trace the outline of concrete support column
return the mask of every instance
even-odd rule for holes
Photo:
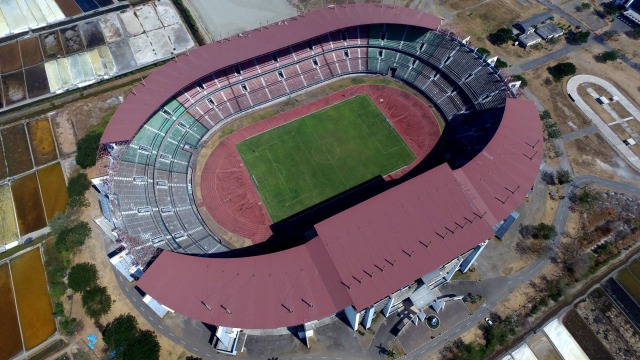
[[[387,317],[389,314],[393,305],[394,305],[394,300],[393,296],[389,296],[389,299],[382,312],[385,317]]]
[[[364,314],[363,321],[363,327],[368,330],[371,326],[372,321],[375,315],[375,306],[369,307],[371,308],[366,309]]]
[[[464,273],[471,267],[477,258],[485,247],[487,245],[488,241],[484,241],[484,242],[478,245],[464,260],[460,266],[460,270],[463,274]]]
[[[346,308],[344,310],[346,316],[349,321],[350,325],[351,325],[353,330],[356,331],[359,323],[360,321],[360,313],[356,311],[354,307],[350,305]]]

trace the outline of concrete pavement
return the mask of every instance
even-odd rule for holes
[[[623,142],[600,117],[582,98],[578,93],[578,86],[584,83],[592,83],[600,86],[604,88],[613,96],[618,97],[620,104],[624,106],[636,119],[640,120],[640,110],[634,105],[614,86],[610,83],[596,76],[581,74],[573,77],[567,82],[566,91],[583,113],[587,116],[603,135],[607,141],[636,171],[640,171],[640,158],[631,151]]]

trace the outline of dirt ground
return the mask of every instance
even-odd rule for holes
[[[579,175],[594,175],[618,181],[636,183],[640,178],[621,158],[614,154],[612,149],[600,134],[593,134],[565,143],[565,148],[570,161],[571,161],[574,172]]]
[[[105,252],[104,241],[102,231],[91,219],[101,214],[96,196],[88,196],[91,204],[82,214],[82,219],[90,223],[92,227],[93,234],[91,239],[85,243],[81,250],[73,259],[73,263],[91,262],[97,265],[99,276],[99,283],[107,287],[109,293],[114,301],[110,313],[101,319],[102,324],[106,324],[120,314],[130,313],[136,316],[140,328],[154,330],[131,304],[119,288],[114,274]],[[67,313],[83,321],[85,326],[84,330],[73,340],[79,344],[81,340],[92,334],[97,335],[99,340],[96,346],[95,354],[102,354],[104,344],[100,338],[100,332],[91,319],[87,318],[84,314],[79,296],[73,296],[70,302],[65,299],[64,303]],[[184,359],[189,353],[159,333],[156,333],[161,346],[160,359]],[[96,174],[87,174],[91,177]]]
[[[475,47],[483,47],[491,50],[492,54],[499,56],[509,63],[516,63],[523,59],[540,56],[564,45],[560,44],[555,45],[545,44],[544,49],[540,50],[525,49],[507,44],[500,47],[494,46],[487,40],[487,35],[503,27],[511,27],[515,22],[544,11],[544,7],[536,2],[531,1],[524,5],[516,0],[437,0],[436,4],[454,13],[453,23],[449,25],[463,37],[471,36],[471,44]]]
[[[591,122],[587,119],[566,94],[566,83],[568,79],[558,83],[554,83],[550,86],[544,85],[544,80],[550,77],[545,66],[527,72],[522,75],[529,80],[528,89],[537,97],[545,108],[551,112],[563,135],[573,130],[568,125],[569,120],[579,128],[591,126]],[[606,50],[602,46],[595,44],[570,54],[556,62],[571,62],[575,64],[577,69],[577,74],[588,74],[600,77],[612,83],[631,101],[640,104],[640,93],[637,88],[640,83],[640,73],[632,69],[626,64],[620,61],[604,64],[595,61],[594,57]]]
[[[101,122],[103,117],[115,109],[130,92],[130,87],[125,88],[112,91],[93,97],[88,97],[74,102],[51,114],[51,118],[60,154],[65,155],[72,154],[75,150],[76,139],[83,137],[90,129]]]

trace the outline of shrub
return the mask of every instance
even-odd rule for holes
[[[93,287],[97,284],[98,276],[96,265],[92,263],[84,262],[75,265],[71,268],[68,275],[67,280],[68,287],[72,290],[76,292],[81,292]]]
[[[541,178],[545,184],[550,185],[554,185],[556,184],[556,180],[555,175],[553,172],[545,170],[544,170],[539,174],[541,174]]]
[[[581,9],[586,10],[591,9],[592,5],[590,3],[584,2],[580,5]]]
[[[640,39],[640,27],[630,30],[624,33],[630,38],[636,40]]]
[[[573,63],[569,62],[562,62],[552,66],[549,70],[549,72],[553,77],[556,82],[561,81],[565,77],[576,73],[576,67]]]
[[[508,63],[499,58],[496,60],[495,67],[499,69],[503,68],[507,68],[508,67]]]
[[[112,305],[112,300],[110,295],[108,292],[106,287],[102,286],[95,286],[88,289],[82,293],[82,304],[87,316],[95,320],[99,320],[103,316],[107,314],[110,310]]]
[[[573,31],[569,31],[567,39],[570,44],[575,45],[583,44],[588,42],[591,33],[588,31],[578,31],[578,32],[571,30]]]
[[[606,3],[602,5],[602,7],[606,15],[613,16],[617,15],[620,11],[620,9],[615,3],[611,2],[612,3]]]
[[[604,32],[603,32],[601,36],[606,41],[608,41],[614,38],[619,35],[619,32],[616,30],[609,30]]]
[[[495,32],[491,34],[488,36],[488,40],[493,44],[499,46],[510,42],[514,40],[513,31],[509,28],[500,28]]]
[[[606,63],[606,62],[611,61],[615,61],[618,59],[618,55],[616,51],[604,51],[599,57],[599,61]]]
[[[569,183],[572,181],[572,177],[570,171],[565,169],[561,169],[557,171],[557,179],[559,184],[561,185]]]
[[[486,49],[487,48],[479,47],[481,48],[477,48],[476,52],[481,55],[484,56],[488,57],[491,53],[490,50]]]
[[[526,78],[524,76],[520,75],[514,75],[513,78],[514,81],[521,81],[520,88],[525,88],[528,86],[528,82]]]
[[[100,140],[102,136],[102,130],[93,130],[88,133],[82,138],[78,140],[77,145],[76,162],[81,168],[85,169],[95,165],[97,160],[98,152],[100,144]]]
[[[557,232],[554,226],[542,222],[534,226],[533,226],[531,235],[534,239],[538,239],[549,240],[556,236]]]

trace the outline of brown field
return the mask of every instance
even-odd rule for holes
[[[628,268],[637,278],[640,278],[640,259],[639,259],[637,260],[636,260],[629,265]]]
[[[13,203],[9,186],[4,185],[0,187],[0,246],[16,240],[19,236],[15,218]]]
[[[18,308],[25,349],[29,350],[40,344],[54,334],[56,330],[55,322],[52,316],[53,308],[50,300],[40,248],[38,247],[12,260],[10,264]]]
[[[620,102],[616,101],[614,102],[610,102],[609,105],[613,111],[615,111],[622,119],[626,119],[627,118],[632,117],[632,115]]]
[[[32,150],[35,163],[38,166],[46,164],[57,159],[57,153],[55,148],[55,144],[49,121],[46,117],[38,120],[29,122],[27,125],[28,134]]]
[[[614,359],[604,345],[600,341],[596,335],[591,331],[589,327],[575,310],[571,309],[564,317],[562,321],[564,325],[583,350],[591,360],[612,360]]]
[[[11,156],[6,157],[6,159],[8,170],[8,176],[14,176],[33,169],[33,165],[26,132],[24,125],[21,123],[13,126],[3,128],[0,132],[2,136],[3,145],[6,152],[11,154]]]
[[[507,44],[499,47],[493,45],[487,40],[487,36],[498,29],[504,27],[509,27],[516,22],[545,10],[543,6],[535,2],[524,5],[516,0],[460,0],[448,1],[439,0],[438,4],[445,8],[449,8],[454,11],[453,28],[459,32],[462,37],[471,36],[471,44],[475,47],[484,47],[490,50],[493,54],[501,57],[509,63],[517,62],[521,59],[527,58],[542,51],[536,52]],[[554,47],[544,45],[550,49]],[[545,53],[549,50],[541,50]]]
[[[640,134],[640,120],[637,120],[633,119],[625,122],[627,123],[631,129],[637,133],[635,134]]]
[[[20,50],[22,58],[23,66],[27,67],[41,63],[43,59],[38,36],[19,41]]]
[[[640,282],[627,267],[618,272],[615,278],[629,294],[632,297],[638,302],[640,302]]]
[[[22,177],[11,183],[11,187],[20,233],[24,235],[43,228],[47,225],[46,218],[38,185],[38,181],[35,173],[30,174]]]
[[[0,360],[10,359],[22,350],[22,343],[19,326],[10,273],[8,264],[4,264],[0,266],[0,356]]]
[[[56,213],[64,213],[68,199],[68,195],[66,189],[66,184],[61,164],[59,162],[44,168],[39,169],[37,173],[46,214],[48,220],[52,219]]]
[[[20,58],[20,54],[18,44],[17,42],[12,42],[7,44],[0,46],[0,73],[4,74],[10,72],[20,69],[22,66]]]

